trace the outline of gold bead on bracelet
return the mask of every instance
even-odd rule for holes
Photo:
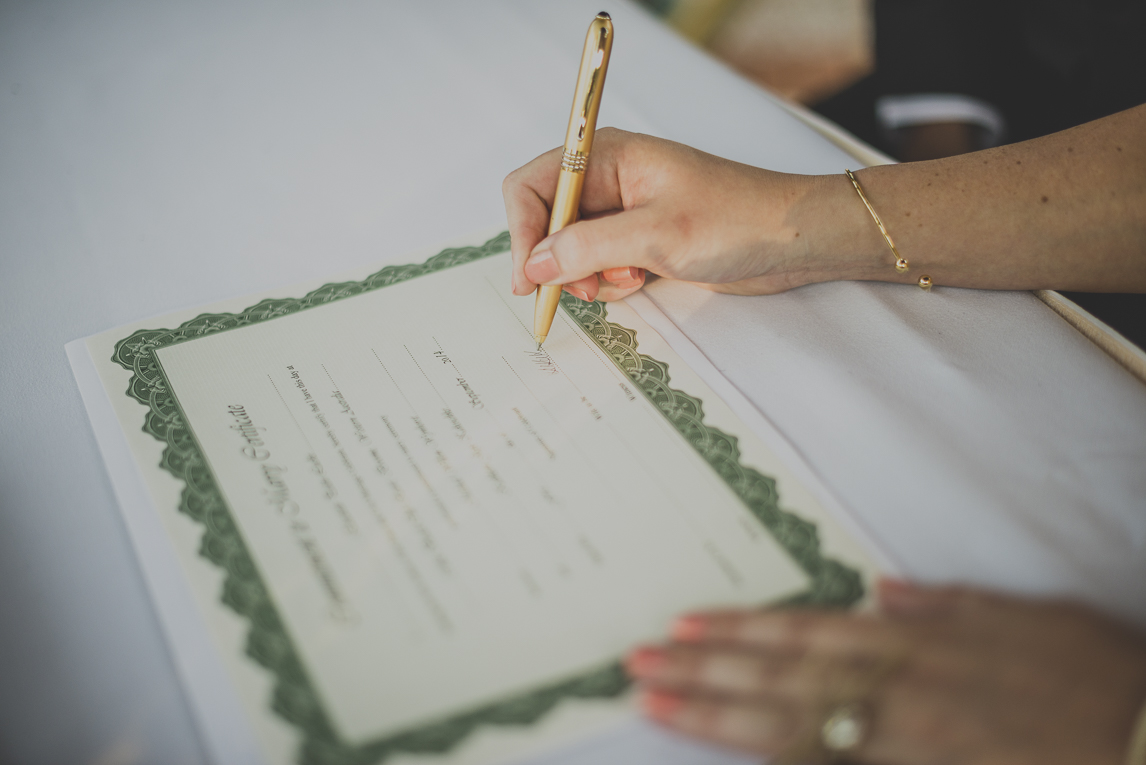
[[[895,258],[894,266],[897,273],[905,273],[909,268],[909,261],[900,255],[886,227],[867,198],[857,178],[850,169],[845,169],[845,174],[851,182],[857,193],[874,220]],[[933,283],[929,276],[924,275],[918,281],[919,287],[929,292]]]

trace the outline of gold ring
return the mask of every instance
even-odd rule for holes
[[[835,709],[824,721],[820,730],[821,742],[825,749],[833,753],[844,753],[854,751],[863,743],[869,728],[869,717],[863,707],[858,704],[846,704]]]

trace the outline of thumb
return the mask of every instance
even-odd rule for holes
[[[567,284],[611,268],[629,266],[649,268],[650,244],[656,240],[657,228],[654,224],[655,215],[647,208],[642,207],[603,217],[579,221],[544,239],[535,246],[524,267],[524,276],[535,284],[548,285]]]

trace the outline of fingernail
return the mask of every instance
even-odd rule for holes
[[[877,587],[877,592],[880,602],[887,606],[905,606],[913,604],[925,598],[925,594],[921,590],[905,580],[888,578],[878,580]]]
[[[544,250],[533,253],[526,263],[525,268],[525,275],[536,284],[545,284],[558,279],[560,270],[549,250]]]
[[[511,293],[516,295],[516,276],[514,272],[511,272]]]
[[[614,283],[629,282],[640,279],[640,269],[635,267],[619,267],[615,268],[607,269],[602,272],[602,276],[605,280]]]
[[[571,294],[585,302],[592,302],[587,293],[583,290],[568,286],[564,288]]]
[[[649,716],[657,720],[666,720],[672,717],[684,703],[683,697],[679,694],[661,690],[651,690],[644,693],[641,700],[642,707]]]
[[[918,589],[909,582],[905,580],[891,577],[884,577],[879,580],[878,586],[880,590],[885,593],[892,593],[896,594],[913,592]]]
[[[665,663],[666,655],[662,648],[647,646],[634,650],[626,657],[625,668],[629,675],[636,677],[647,677],[656,673]]]
[[[877,588],[878,600],[881,610],[889,614],[925,614],[943,611],[946,605],[935,598],[926,590],[916,586],[904,580],[888,578],[883,578],[878,583]]]
[[[671,638],[677,641],[684,642],[696,642],[703,638],[707,629],[707,625],[703,617],[694,615],[687,615],[677,619],[674,623],[670,631]]]

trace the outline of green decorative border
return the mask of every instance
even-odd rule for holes
[[[811,579],[810,590],[786,602],[791,605],[808,605],[845,608],[858,602],[864,593],[862,577],[859,572],[821,555],[817,530],[814,524],[780,508],[775,480],[741,463],[737,438],[705,423],[702,400],[670,386],[669,365],[637,352],[638,342],[634,331],[608,321],[605,303],[586,303],[566,293],[561,297],[564,309],[664,415],[684,438],[714,469]]]
[[[373,765],[398,752],[447,752],[480,725],[529,725],[567,697],[601,698],[619,695],[629,684],[618,662],[611,663],[592,672],[417,729],[356,747],[342,741],[333,727],[287,633],[283,623],[155,355],[158,349],[204,336],[277,318],[501,253],[509,249],[508,231],[478,246],[447,249],[420,264],[387,267],[361,281],[327,284],[301,298],[267,299],[239,313],[203,314],[173,329],[139,330],[116,344],[112,359],[133,374],[126,393],[149,409],[142,429],[166,445],[159,466],[185,484],[178,510],[205,527],[199,553],[226,572],[221,600],[250,623],[246,653],[275,676],[272,709],[299,730],[303,739],[297,759],[307,765]],[[566,294],[561,301],[565,309],[721,476],[813,580],[810,589],[791,603],[846,607],[863,597],[862,576],[856,571],[821,556],[815,525],[780,509],[774,480],[741,464],[736,438],[704,424],[702,401],[671,387],[667,365],[638,352],[635,332],[608,321],[605,304],[584,303]]]

